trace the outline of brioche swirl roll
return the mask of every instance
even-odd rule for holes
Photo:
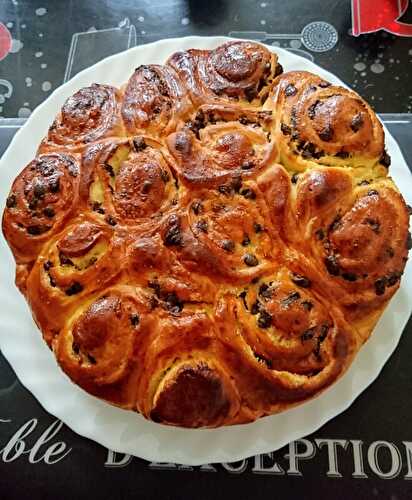
[[[56,357],[66,374],[79,385],[94,394],[116,404],[133,407],[137,386],[127,384],[133,377],[132,369],[136,359],[136,354],[150,322],[149,313],[144,295],[134,287],[116,286],[107,289],[92,297],[82,301],[67,320],[65,326],[53,342],[53,347]]]
[[[167,138],[168,148],[175,161],[175,168],[179,177],[183,182],[191,187],[201,186],[217,186],[234,175],[242,176],[244,178],[252,177],[259,171],[264,169],[278,158],[278,150],[270,135],[271,112],[260,112],[239,109],[232,106],[210,105],[205,105],[200,107],[193,119],[188,122],[186,126]]]
[[[158,321],[147,343],[144,359],[146,369],[141,376],[137,401],[139,411],[152,420],[159,422],[187,427],[216,427],[227,419],[231,419],[238,413],[240,400],[238,392],[222,357],[223,347],[216,337],[215,325],[211,315],[212,309],[206,304],[186,307],[179,316],[167,315],[158,315]],[[179,336],[173,335],[178,330]]]
[[[166,63],[175,69],[181,79],[189,90],[192,99],[195,104],[200,104],[206,101],[222,102],[227,101],[238,102],[245,105],[260,105],[267,97],[270,83],[276,75],[283,71],[277,60],[277,56],[260,44],[250,42],[234,41],[222,45],[213,50],[200,50],[192,49],[182,52],[178,52],[172,55]]]
[[[104,286],[120,272],[118,265],[122,260],[123,250],[123,240],[113,229],[110,225],[100,223],[97,218],[89,217],[82,217],[67,227],[47,244],[43,249],[32,269],[27,282],[28,291],[27,298],[31,306],[36,320],[43,332],[45,340],[49,343],[54,335],[58,332],[63,325],[67,315],[75,308],[79,300]]]
[[[266,107],[274,110],[275,120],[274,136],[278,142],[281,154],[282,163],[292,170],[297,171],[318,165],[365,167],[369,168],[376,167],[381,174],[385,174],[385,167],[389,166],[390,159],[384,150],[384,137],[382,125],[370,106],[356,93],[344,88],[335,86],[313,74],[301,71],[284,73],[276,79]]]
[[[128,133],[132,135],[143,133],[159,136],[166,135],[174,130],[188,115],[192,108],[188,92],[173,69],[169,66],[153,65],[142,65],[137,68],[129,80],[126,87],[121,112]]]
[[[76,212],[79,194],[80,165],[78,156],[64,153],[52,153],[38,156],[26,166],[13,183],[6,202],[6,206],[3,216],[3,231],[6,235],[16,261],[20,264],[30,263],[35,259],[44,243],[63,226],[71,215]]]
[[[176,201],[176,188],[171,170],[158,142],[144,136],[137,136],[132,139],[111,142],[94,146],[85,153],[84,162],[87,173],[87,179],[83,187],[83,193],[88,199],[89,206],[101,219],[114,226],[119,223],[129,225],[146,223],[150,225],[150,219],[160,216],[162,212],[170,209]]]
[[[80,151],[90,143],[112,136],[124,136],[124,126],[120,114],[121,93],[117,88],[108,85],[92,84],[91,86],[82,88],[66,100],[61,110],[50,127],[48,134],[41,144],[40,152],[64,148],[67,150]]]
[[[405,266],[410,245],[408,209],[401,195],[389,177],[359,181],[345,169],[329,168],[310,171],[300,176],[296,188],[296,218],[298,222],[298,230],[295,234],[297,248],[302,252],[299,256],[298,260],[308,262],[321,286],[326,286],[330,294],[342,308],[347,319],[359,324],[361,335],[369,335],[370,327],[363,333],[363,323],[366,317],[375,316],[375,322],[381,313],[384,306],[396,291]]]

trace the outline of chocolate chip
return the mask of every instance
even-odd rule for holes
[[[40,235],[46,232],[50,229],[50,226],[40,224],[38,225],[32,225],[27,227],[27,231],[30,235],[35,236]]]
[[[160,176],[163,182],[166,183],[170,180],[170,176],[168,172],[166,170],[162,169],[160,171]]]
[[[357,132],[362,126],[364,122],[363,119],[362,113],[358,113],[352,118],[350,126],[353,132]]]
[[[240,176],[235,176],[237,177],[234,177],[231,183],[231,188],[235,191],[233,192],[237,193],[240,191],[242,184],[242,180]]]
[[[338,276],[340,273],[340,268],[337,260],[335,255],[330,255],[324,260],[328,273],[334,276]]]
[[[147,146],[147,145],[143,137],[135,137],[133,140],[133,145],[136,152],[140,152],[144,150]]]
[[[387,281],[387,286],[392,286],[396,284],[398,282],[402,275],[402,272],[398,272],[396,271],[391,273],[386,277]]]
[[[79,354],[80,350],[80,345],[78,343],[74,342],[73,341],[72,347],[72,351],[77,355]]]
[[[59,256],[60,264],[63,265],[67,265],[74,266],[74,265],[71,259],[69,259],[66,255],[61,252],[60,251]]]
[[[389,154],[388,154],[385,149],[380,159],[381,164],[388,168],[390,168],[389,167],[391,163],[391,158]]]
[[[223,240],[221,245],[224,250],[228,252],[233,252],[235,248],[235,244],[233,240],[232,240],[226,239],[228,240]]]
[[[369,185],[370,183],[371,182],[365,179],[358,183],[359,186]]]
[[[259,233],[263,231],[263,228],[261,224],[255,222],[254,221],[253,226],[255,233]]]
[[[379,195],[378,191],[374,190],[369,190],[367,193],[368,196],[377,196]]]
[[[168,221],[168,228],[165,233],[164,238],[164,244],[167,246],[181,246],[183,239],[181,232],[181,228],[180,219],[176,215],[172,215]]]
[[[295,291],[296,292],[292,292],[286,297],[281,301],[282,306],[287,307],[288,307],[295,302],[301,297],[299,292]]]
[[[326,88],[331,86],[331,83],[324,81],[321,82],[317,85],[321,88]]]
[[[302,343],[313,338],[314,337],[314,333],[315,327],[313,327],[306,330],[302,333],[300,338],[301,338]]]
[[[313,120],[314,120],[316,113],[316,107],[321,103],[319,102],[321,101],[317,100],[309,106],[307,113],[310,119]]]
[[[146,194],[149,193],[150,189],[152,188],[153,184],[151,181],[147,180],[143,182],[142,189],[142,194]]]
[[[199,215],[202,211],[203,210],[203,206],[201,202],[197,200],[193,202],[191,206],[192,209],[195,214],[195,215]]]
[[[269,328],[272,324],[272,315],[267,312],[268,311],[262,310],[261,310],[258,317],[257,322],[257,324],[260,328],[265,329]]]
[[[353,282],[357,280],[357,275],[354,273],[348,272],[346,273],[342,273],[341,275],[344,280],[351,282]]]
[[[247,160],[241,165],[241,169],[244,170],[249,170],[253,168],[254,168],[255,164],[253,160]]]
[[[339,214],[337,214],[332,222],[329,227],[329,232],[332,232],[338,229],[341,225],[341,215]]]
[[[57,177],[53,179],[52,180],[49,184],[49,190],[51,193],[55,193],[59,192],[60,188],[60,179],[61,178]]]
[[[166,308],[169,312],[173,314],[177,314],[181,312],[183,309],[184,305],[183,303],[173,291],[172,293],[168,293],[164,300],[166,307]]]
[[[30,210],[36,210],[38,205],[39,200],[37,198],[33,198],[29,203],[28,206]]]
[[[277,63],[274,76],[278,76],[283,73],[283,68],[281,64],[279,63]]]
[[[281,127],[280,127],[283,134],[284,135],[291,135],[291,127],[290,127],[284,123],[281,123]]]
[[[240,124],[245,125],[247,125],[253,123],[253,122],[248,119],[245,115],[242,115],[238,120]]]
[[[387,247],[385,251],[389,258],[393,258],[395,254],[395,252],[393,248],[391,247]]]
[[[380,222],[375,219],[370,218],[366,218],[364,221],[364,224],[366,224],[370,226],[373,232],[374,232],[377,234],[379,234],[380,230]]]
[[[17,203],[16,195],[14,194],[10,194],[7,199],[6,202],[6,207],[10,209],[15,207]]]
[[[330,326],[327,324],[322,324],[320,328],[320,332],[317,338],[319,343],[321,343],[326,339]]]
[[[292,96],[296,94],[297,92],[297,88],[292,84],[288,84],[286,87],[284,92],[287,97]]]
[[[248,101],[249,102],[253,101],[257,94],[257,89],[255,88],[248,88],[250,89],[245,89],[244,93],[246,98]]]
[[[240,193],[241,195],[248,199],[254,200],[255,198],[256,200],[256,194],[252,189],[248,188],[241,190]]]
[[[33,193],[35,197],[39,199],[43,198],[46,192],[46,187],[45,183],[41,180],[39,179],[35,179],[33,183]]]
[[[110,215],[106,217],[106,221],[109,225],[114,226],[116,226],[117,222],[115,218],[112,216]]]
[[[109,163],[105,163],[104,165],[104,169],[109,173],[110,177],[114,178],[115,176],[115,174],[113,168]]]
[[[333,129],[329,123],[328,125],[323,128],[323,130],[318,133],[318,135],[322,141],[329,142],[333,137]]]
[[[138,314],[134,313],[130,315],[130,321],[132,326],[137,326],[139,323],[140,319]]]
[[[320,228],[321,229],[318,229],[315,233],[318,240],[322,241],[324,239],[325,235],[325,234],[324,230]]]
[[[44,270],[47,271],[52,267],[53,267],[53,263],[49,260],[46,260],[43,265]]]
[[[99,202],[94,201],[92,205],[92,210],[97,212],[101,214],[104,214],[105,212],[103,208],[101,207],[101,203]]]
[[[272,369],[273,365],[272,361],[261,355],[254,352],[254,357],[262,364],[266,365],[267,368]]]
[[[306,311],[310,311],[313,307],[313,303],[309,301],[302,301],[302,306]]]
[[[304,288],[308,288],[311,286],[311,282],[310,279],[302,275],[294,273],[292,273],[291,280],[293,283],[300,287]]]
[[[348,152],[344,151],[340,151],[336,153],[335,156],[342,159],[346,159],[350,156]]]
[[[51,207],[46,207],[43,211],[44,215],[49,218],[53,218],[55,216],[55,212],[53,208]]]
[[[246,297],[247,293],[245,290],[243,291],[239,294],[239,299],[240,297],[246,310],[249,310],[248,307],[246,300]]]
[[[95,364],[97,363],[96,359],[90,354],[87,354],[87,356],[89,363],[94,365]]]
[[[208,222],[204,219],[200,219],[196,224],[196,228],[205,233],[209,232],[208,231]]]
[[[376,280],[374,285],[375,287],[375,291],[376,295],[382,295],[385,293],[386,283],[386,279],[387,278],[383,277]]]
[[[83,287],[79,282],[75,281],[70,285],[70,287],[66,289],[65,294],[69,296],[71,296],[81,292],[83,289]]]
[[[273,295],[273,289],[268,285],[264,283],[262,283],[259,288],[258,294],[266,299],[270,299]]]
[[[230,185],[221,185],[218,187],[218,191],[222,194],[228,195],[230,194],[232,190]]]
[[[248,235],[245,235],[242,241],[242,246],[247,246],[249,245],[251,241]]]
[[[49,277],[49,282],[52,287],[56,287],[56,284],[52,276],[50,274]]]
[[[294,184],[296,184],[297,183],[299,174],[298,173],[294,173],[291,178],[291,182]]]
[[[251,313],[252,315],[256,315],[260,310],[261,305],[260,304],[257,300],[252,306],[251,309]]]
[[[243,260],[246,265],[250,267],[253,267],[258,265],[258,260],[255,255],[248,253],[246,255],[245,253]]]

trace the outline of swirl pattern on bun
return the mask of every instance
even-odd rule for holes
[[[134,411],[157,423],[192,428],[241,424],[300,405],[332,385],[348,368],[400,284],[412,242],[408,229],[410,210],[388,173],[390,160],[385,151],[383,128],[370,106],[355,93],[304,71],[283,73],[276,55],[258,43],[233,41],[211,50],[193,49],[173,54],[164,65],[140,65],[121,89],[97,84],[81,89],[65,102],[32,162],[23,169],[12,185],[3,216],[3,231],[16,261],[16,282],[31,307],[34,318],[62,370],[84,390],[112,404]]]

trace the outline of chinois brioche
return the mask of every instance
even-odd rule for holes
[[[16,283],[31,307],[36,322],[63,371],[86,391],[115,405],[135,411],[156,422],[187,427],[213,427],[247,422],[292,407],[318,394],[342,375],[372,331],[379,317],[398,288],[411,244],[408,207],[388,174],[390,159],[384,148],[384,131],[372,108],[355,93],[303,71],[284,73],[276,55],[260,44],[231,41],[213,50],[190,50],[173,54],[164,65],[140,65],[122,89],[96,84],[78,91],[66,101],[33,159],[13,182],[3,215],[3,231],[16,261]]]

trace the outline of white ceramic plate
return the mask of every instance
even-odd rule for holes
[[[134,413],[116,408],[91,396],[72,383],[59,368],[36,327],[24,299],[14,286],[14,261],[4,239],[0,237],[0,347],[21,381],[32,393],[47,411],[59,418],[74,431],[113,450],[134,455],[151,461],[184,463],[194,465],[213,462],[231,462],[253,455],[276,450],[291,441],[313,432],[329,420],[348,408],[354,400],[377,376],[396,346],[412,310],[412,265],[407,266],[400,288],[382,317],[371,339],[363,348],[346,374],[334,385],[318,397],[298,407],[281,414],[263,418],[251,424],[208,430],[187,430],[155,424]],[[229,40],[225,37],[189,37],[165,40],[134,48],[106,59],[83,71],[57,90],[33,112],[27,122],[17,134],[0,162],[0,205],[2,211],[12,181],[33,156],[40,141],[65,100],[77,90],[94,82],[116,85],[124,84],[139,64],[163,63],[172,52],[190,48],[211,49]],[[391,174],[407,200],[412,202],[412,182],[410,173],[395,140],[386,132],[387,148],[392,157]],[[309,61],[279,48],[275,48],[285,71],[300,69],[315,72],[333,83],[342,84],[336,77]]]

